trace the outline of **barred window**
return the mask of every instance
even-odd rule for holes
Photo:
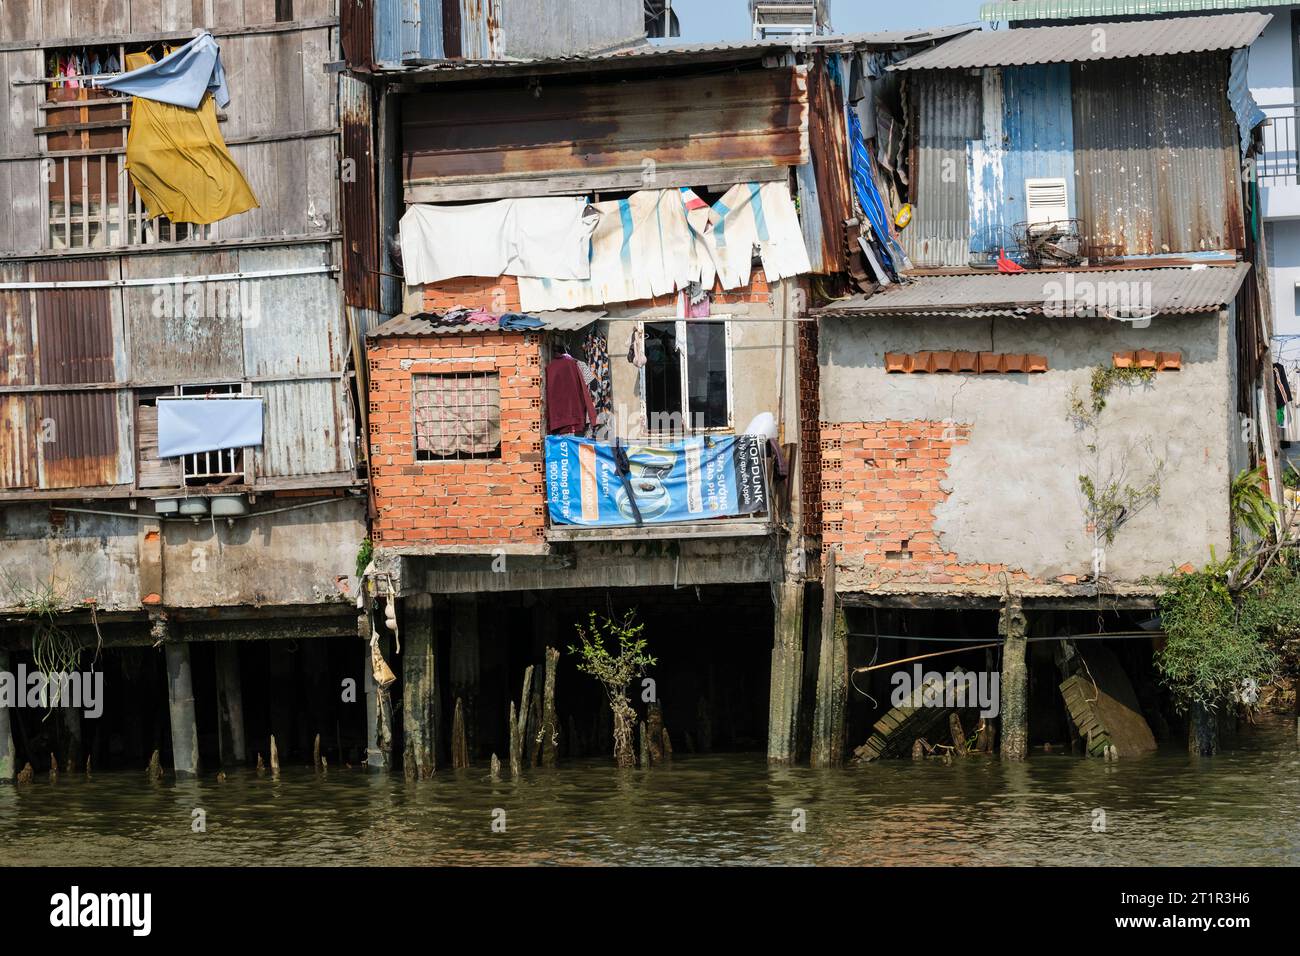
[[[471,373],[414,375],[412,391],[416,461],[433,461],[501,458],[500,386],[499,373]]]

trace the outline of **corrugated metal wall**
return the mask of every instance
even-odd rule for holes
[[[369,85],[347,76],[340,76],[339,98],[342,129],[343,157],[351,176],[341,187],[341,209],[345,234],[348,238],[343,249],[343,277],[347,305],[372,310],[380,309],[380,265],[376,181],[376,155],[374,147],[372,93]]]
[[[1079,213],[1087,237],[1113,255],[1148,255],[1244,248],[1237,132],[1227,92],[1228,58],[1223,53],[1074,65],[1072,72],[1075,109],[1074,132],[1079,180]]]
[[[619,173],[632,177],[624,187],[641,184],[649,162],[657,176],[683,169],[793,166],[809,161],[807,74],[790,68],[727,73],[718,75],[546,86],[539,98],[523,87],[409,95],[403,102],[403,163],[408,202],[413,187],[465,187],[472,190],[459,198],[483,198],[511,194],[511,184],[528,183],[527,191],[580,190],[595,176]]]
[[[1023,182],[1029,178],[1065,178],[1072,214],[1079,219],[1087,255],[1141,256],[1241,249],[1244,243],[1236,127],[1227,91],[1228,59],[1226,53],[1122,60],[1103,64],[1043,65],[984,70],[981,76],[955,70],[920,73],[906,80],[916,129],[913,153],[915,219],[902,236],[913,265],[922,268],[961,268],[1016,248],[1016,225],[1027,219]]]
[[[901,234],[905,251],[915,267],[963,266],[968,264],[971,232],[968,172],[968,143],[983,136],[981,77],[957,71],[930,73],[905,80],[913,111],[912,127],[916,132],[911,166],[918,193],[915,203],[915,219]]]
[[[245,391],[266,397],[264,445],[256,451],[254,486],[310,475],[335,475],[352,471],[353,407],[345,375],[350,351],[337,280],[331,272],[180,285],[162,281],[173,277],[265,272],[330,265],[329,244],[163,254],[107,259],[75,259],[0,266],[0,281],[12,283],[160,279],[158,284],[80,289],[5,290],[1,292],[0,347],[0,490],[91,488],[133,483],[137,451],[134,390],[185,384],[245,383]]]

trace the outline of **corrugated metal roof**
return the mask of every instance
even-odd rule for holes
[[[1087,62],[1238,49],[1250,46],[1272,18],[1269,14],[1241,13],[1218,16],[1170,18],[1150,21],[1089,23],[970,33],[891,66],[891,70],[962,69],[1033,64]]]
[[[529,316],[540,320],[545,324],[539,329],[503,330],[494,324],[470,322],[466,321],[446,324],[434,321],[442,318],[444,314],[432,313],[405,314],[397,316],[382,324],[366,337],[372,339],[398,337],[421,337],[431,335],[517,331],[521,333],[533,331],[557,331],[570,332],[582,329],[607,315],[606,311],[551,311],[534,313]]]
[[[608,64],[629,61],[650,65],[697,60],[749,58],[796,49],[796,44],[787,38],[782,40],[714,42],[687,44],[658,44],[642,41],[617,48],[558,57],[527,59],[482,59],[410,60],[406,65],[381,65],[381,69],[401,71],[403,75],[459,72],[492,72],[511,69],[524,71],[541,66],[560,66],[580,64]],[[832,49],[849,48],[888,48],[941,41],[980,30],[980,25],[967,23],[953,26],[801,38],[800,48],[823,47]]]
[[[892,287],[871,296],[859,296],[837,302],[814,311],[817,316],[896,315],[964,317],[1070,315],[1094,311],[1106,315],[1108,303],[1129,307],[1140,306],[1150,314],[1192,314],[1217,310],[1232,302],[1251,267],[1247,262],[1230,266],[1174,267],[1155,269],[1029,272],[1011,275],[995,274],[917,277],[904,286]]]
[[[1204,11],[1248,10],[1263,7],[1291,6],[1294,0],[999,0],[983,3],[980,18],[987,21],[1007,21],[1094,18],[1174,14]]]

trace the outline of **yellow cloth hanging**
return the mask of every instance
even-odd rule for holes
[[[207,93],[196,111],[134,96],[126,152],[126,165],[134,185],[151,217],[164,216],[171,221],[201,224],[216,222],[260,205],[227,148],[218,127],[215,105],[211,93]],[[126,55],[127,72],[154,62],[147,53],[131,53]]]

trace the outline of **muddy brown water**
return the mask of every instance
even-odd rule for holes
[[[1176,750],[1112,763],[1039,753],[1020,766],[977,757],[952,763],[895,761],[826,772],[769,768],[761,755],[679,756],[671,767],[619,773],[604,761],[580,761],[553,771],[531,771],[522,782],[491,782],[485,770],[441,771],[430,782],[408,783],[400,776],[331,769],[323,779],[306,769],[285,769],[278,780],[241,770],[219,784],[210,772],[198,781],[149,783],[142,772],[97,774],[0,788],[0,865],[461,865],[594,864],[909,865],[1300,865],[1300,754],[1290,722],[1276,719],[1247,730],[1219,757],[1198,760]],[[207,832],[194,832],[194,809],[203,809]],[[504,810],[505,833],[492,829],[497,810]]]

